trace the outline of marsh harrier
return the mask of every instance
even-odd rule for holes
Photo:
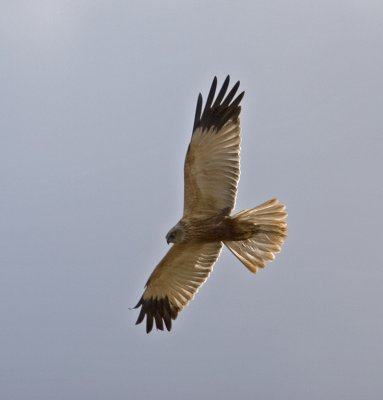
[[[156,328],[162,330],[166,327],[169,332],[178,314],[193,298],[212,270],[224,244],[253,273],[265,266],[265,261],[272,261],[281,248],[287,232],[285,206],[279,203],[277,199],[270,200],[254,208],[231,215],[235,203],[240,171],[240,104],[245,92],[238,94],[239,80],[227,94],[230,79],[228,75],[216,97],[217,79],[213,80],[204,108],[201,93],[198,98],[191,141],[188,148],[184,168],[184,207],[182,219],[166,234],[166,241],[174,244],[154,270],[147,282],[142,296],[135,308],[141,307],[136,324],[142,323],[146,315],[146,330],[149,334],[155,321]]]

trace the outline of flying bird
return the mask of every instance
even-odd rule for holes
[[[176,319],[180,311],[192,300],[199,289],[209,276],[224,244],[252,273],[264,267],[266,261],[272,261],[280,250],[287,233],[285,206],[276,199],[270,200],[254,208],[231,215],[235,205],[238,184],[240,173],[240,149],[241,135],[240,122],[241,102],[244,92],[237,95],[240,83],[238,80],[228,93],[230,79],[228,75],[216,97],[217,77],[214,78],[204,107],[201,93],[198,97],[191,140],[187,152],[184,167],[184,207],[182,219],[166,234],[167,243],[174,244],[153,271],[147,282],[142,296],[135,308],[141,307],[136,324],[140,324],[146,318],[146,332],[150,332],[155,324],[157,329],[171,331],[172,321]]]

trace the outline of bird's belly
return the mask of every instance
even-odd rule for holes
[[[220,219],[211,221],[203,220],[193,221],[188,230],[188,240],[207,242],[230,241],[246,240],[255,233],[248,229],[245,229],[233,220],[229,218]]]

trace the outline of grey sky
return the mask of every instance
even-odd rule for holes
[[[0,8],[0,391],[0,399],[190,399],[198,398],[243,399],[380,399],[383,392],[382,230],[383,112],[383,7],[381,1],[229,1],[155,1],[2,1]],[[214,74],[222,81],[228,73],[246,90],[242,114],[242,170],[236,209],[249,208],[275,196],[288,206],[289,237],[278,259],[254,277],[227,251],[223,252],[212,274],[195,299],[179,316],[171,333],[154,332],[147,336],[143,326],[134,326],[138,312],[128,310],[138,301],[149,274],[168,249],[164,235],[182,215],[183,161],[190,136],[198,92],[206,95]]]

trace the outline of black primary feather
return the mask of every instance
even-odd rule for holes
[[[207,129],[214,128],[218,130],[224,126],[229,120],[235,121],[239,116],[241,110],[240,103],[244,95],[243,91],[236,97],[235,97],[239,87],[240,83],[238,80],[236,83],[227,95],[226,94],[230,81],[230,76],[228,75],[225,80],[214,102],[213,102],[217,86],[217,78],[214,77],[208,96],[204,109],[202,110],[203,102],[201,93],[198,97],[193,129],[193,133],[197,128]]]
[[[146,332],[150,333],[155,323],[156,328],[160,330],[164,330],[164,323],[167,330],[170,331],[172,326],[172,320],[176,319],[178,314],[178,310],[172,307],[167,297],[160,299],[149,299],[145,300],[142,296],[137,305],[133,308],[137,308],[141,306],[140,312],[135,325],[142,323],[146,315]]]

